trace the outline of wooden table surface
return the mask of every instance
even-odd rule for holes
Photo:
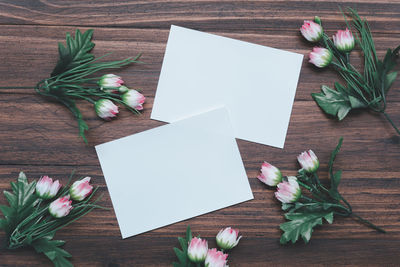
[[[68,241],[64,248],[73,255],[72,262],[75,266],[170,266],[175,257],[172,248],[179,245],[176,236],[182,236],[189,223],[194,232],[208,239],[211,247],[215,245],[214,236],[221,227],[230,226],[239,228],[244,237],[229,257],[230,266],[297,266],[325,265],[400,266],[400,138],[382,116],[366,112],[352,112],[342,123],[325,116],[311,98],[309,93],[318,92],[322,83],[332,85],[339,77],[330,70],[317,70],[310,65],[305,56],[284,149],[237,140],[254,196],[254,200],[130,238],[122,241],[114,211],[96,210],[57,233],[56,238]],[[174,24],[255,43],[305,54],[310,51],[311,45],[303,40],[298,30],[304,19],[312,19],[316,14],[322,18],[325,30],[331,35],[345,26],[338,5],[356,7],[361,15],[368,18],[375,40],[379,56],[400,43],[400,2],[391,0],[362,0],[345,3],[341,1],[223,1],[219,0],[175,1],[122,1],[0,0],[0,86],[33,86],[40,80],[47,77],[57,61],[57,41],[64,41],[66,31],[94,29],[95,54],[100,55],[113,51],[112,59],[120,59],[143,52],[144,65],[134,65],[118,72],[130,87],[141,88],[147,99],[142,117],[135,116],[124,110],[110,123],[97,118],[92,106],[86,103],[78,103],[90,128],[88,135],[89,145],[85,145],[78,136],[76,121],[65,107],[36,95],[33,89],[0,89],[0,190],[10,189],[9,182],[14,180],[22,169],[31,179],[46,174],[65,182],[70,172],[75,169],[78,175],[89,175],[105,194],[101,204],[107,207],[112,207],[100,166],[94,149],[95,145],[163,125],[149,118],[151,111],[170,26]],[[387,230],[388,234],[380,234],[349,218],[336,218],[334,224],[316,228],[310,243],[281,246],[279,242],[280,232],[277,225],[284,221],[279,204],[268,189],[256,179],[262,161],[266,160],[280,167],[285,175],[294,175],[297,169],[296,155],[303,150],[313,149],[321,160],[321,177],[327,173],[327,161],[340,136],[344,137],[343,148],[336,161],[336,166],[344,171],[340,188],[357,213]],[[36,255],[31,248],[14,251],[0,250],[0,266],[52,266],[43,255]],[[388,97],[388,111],[398,125],[400,121],[400,82],[396,80]],[[253,104],[251,99],[245,99],[243,107]],[[353,53],[353,62],[360,63],[357,53]],[[6,200],[1,194],[0,204]]]

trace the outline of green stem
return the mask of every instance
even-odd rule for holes
[[[386,112],[382,112],[387,120],[388,120],[395,130],[396,130],[397,134],[399,134],[400,136],[400,131],[396,126],[389,116]]]
[[[369,220],[364,219],[356,214],[354,213],[350,214],[355,217],[361,221],[361,222],[374,229],[378,231],[378,232],[385,233],[386,233],[386,231],[379,227],[375,225],[368,221]]]

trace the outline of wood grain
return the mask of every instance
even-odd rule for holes
[[[77,266],[168,266],[176,259],[171,247],[179,245],[176,238],[184,233],[187,224],[191,225],[194,232],[208,239],[211,247],[215,245],[214,236],[222,226],[234,226],[240,229],[244,237],[229,257],[230,266],[335,266],[340,265],[363,266],[395,266],[399,264],[400,230],[400,138],[383,118],[376,114],[365,112],[353,112],[342,122],[334,121],[323,114],[310,97],[310,93],[319,91],[321,84],[331,85],[340,78],[329,70],[317,70],[308,64],[305,57],[297,91],[284,150],[237,140],[254,195],[254,200],[130,238],[121,241],[118,225],[113,211],[96,210],[58,233],[56,237],[67,241],[65,248],[73,255],[72,262]],[[70,172],[75,169],[78,175],[89,175],[104,194],[101,205],[113,208],[93,146],[111,140],[159,126],[164,123],[149,120],[170,25],[175,24],[242,40],[305,54],[312,48],[297,32],[303,20],[319,15],[323,20],[325,30],[331,34],[345,25],[337,6],[344,5],[343,1],[146,1],[8,1],[0,0],[0,72],[0,87],[10,85],[33,86],[50,73],[57,59],[56,41],[64,41],[65,32],[81,29],[95,28],[94,41],[96,45],[94,52],[97,56],[113,50],[112,59],[119,59],[142,52],[144,64],[131,66],[118,72],[130,87],[140,88],[147,99],[144,112],[140,117],[123,110],[115,121],[105,122],[98,119],[90,105],[81,101],[79,105],[90,128],[88,135],[89,147],[78,138],[76,122],[63,106],[35,94],[32,89],[0,89],[0,190],[9,189],[9,184],[22,169],[32,179],[47,174],[65,182]],[[389,234],[379,234],[349,218],[339,218],[332,224],[317,228],[310,243],[306,245],[300,243],[284,247],[279,244],[280,231],[277,225],[284,221],[279,205],[273,197],[273,193],[256,179],[261,162],[266,160],[280,167],[286,176],[296,174],[296,155],[309,147],[316,152],[321,162],[321,176],[326,177],[328,159],[340,136],[344,136],[344,143],[335,165],[344,171],[340,189],[358,214],[386,229]],[[346,2],[346,6],[356,7],[370,22],[379,56],[385,54],[385,49],[399,45],[400,35],[400,1],[361,1]],[[51,266],[45,257],[39,256],[29,249],[10,251],[0,249],[0,266]],[[396,80],[390,92],[387,111],[396,122],[400,123],[400,82]],[[358,67],[361,63],[355,52],[351,59]],[[6,201],[1,194],[0,203]]]

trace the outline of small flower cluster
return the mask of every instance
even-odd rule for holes
[[[289,176],[284,180],[280,171],[278,168],[266,162],[264,162],[261,167],[261,172],[257,178],[266,185],[271,186],[277,186],[277,192],[275,192],[275,197],[283,203],[292,203],[297,201],[301,196],[301,189],[298,182],[297,178],[294,176]],[[319,161],[317,157],[312,150],[308,150],[301,153],[297,158],[302,170],[308,173],[312,173],[316,172],[319,167]]]
[[[383,229],[362,218],[354,213],[351,206],[339,192],[338,188],[341,178],[342,171],[333,172],[333,166],[336,156],[340,149],[343,139],[341,137],[338,144],[332,152],[328,166],[329,170],[330,186],[328,186],[319,179],[317,172],[320,165],[318,158],[312,150],[305,151],[297,156],[297,160],[301,167],[298,171],[297,176],[290,176],[283,178],[279,169],[265,161],[261,167],[261,172],[258,177],[260,181],[269,186],[278,187],[275,196],[281,203],[282,210],[286,212],[284,216],[287,221],[281,224],[280,228],[283,232],[280,241],[281,245],[290,242],[295,243],[301,238],[305,243],[309,242],[314,227],[321,224],[325,221],[331,224],[334,216],[348,217],[352,216],[372,228],[380,232],[385,232]]]
[[[232,249],[237,246],[242,236],[239,236],[239,230],[229,227],[220,230],[216,237],[216,243],[220,251],[215,248],[209,249],[207,240],[203,239],[199,237],[195,237],[191,238],[188,242],[187,257],[191,262],[201,266],[210,267],[227,267],[227,260],[228,254],[224,253],[225,252]],[[190,227],[187,228],[191,237]]]
[[[300,29],[300,31],[304,38],[310,42],[315,43],[321,42],[321,45],[313,48],[309,55],[309,62],[320,68],[323,68],[331,64],[333,56],[333,49],[335,49],[339,52],[345,54],[345,55],[349,53],[354,49],[355,45],[355,40],[353,35],[351,31],[347,28],[344,30],[338,30],[336,34],[332,37],[334,46],[326,45],[328,44],[327,40],[329,39],[324,33],[319,17],[315,17],[314,21],[306,20]],[[327,46],[325,48],[320,46]]]
[[[68,215],[72,209],[72,200],[78,201],[78,202],[83,200],[90,195],[93,189],[93,186],[89,184],[91,177],[86,177],[82,179],[74,182],[69,189],[69,194],[60,197],[50,203],[48,210],[51,215],[56,218],[60,218],[64,217]],[[39,180],[36,185],[36,195],[41,199],[45,200],[49,200],[55,197],[62,186],[58,180],[53,182],[53,179],[47,176],[42,176]]]
[[[142,110],[145,101],[145,97],[140,93],[134,89],[130,89],[124,85],[123,86],[124,82],[121,77],[113,74],[107,74],[102,76],[98,82],[98,84],[101,90],[113,94],[121,94],[122,104],[137,111]],[[97,115],[101,118],[105,120],[110,120],[114,117],[119,113],[118,106],[113,103],[110,99],[101,98],[94,103],[95,110]]]

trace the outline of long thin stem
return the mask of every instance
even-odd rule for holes
[[[364,219],[356,214],[354,213],[350,214],[355,217],[368,226],[378,231],[378,232],[385,233],[387,232],[383,229],[375,225],[368,221],[369,220]]]
[[[399,134],[400,136],[400,131],[396,126],[392,120],[386,112],[382,112],[385,117],[390,123],[396,131],[398,135]]]

